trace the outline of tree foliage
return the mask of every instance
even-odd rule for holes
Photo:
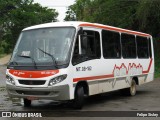
[[[64,20],[67,21],[76,21],[76,20],[75,7],[74,9],[75,6],[74,5],[72,6],[73,5],[69,6],[67,12],[66,11],[66,16]]]
[[[22,29],[29,26],[38,24],[43,23],[49,22],[56,21],[56,16],[57,18],[58,14],[55,10],[56,9],[50,9],[46,7],[42,7],[41,5],[37,3],[33,3],[33,0],[0,0],[0,52],[10,52],[13,48],[15,44],[19,34]]]
[[[138,25],[140,31],[146,31],[151,34],[155,37],[159,37],[160,39],[160,21],[159,23],[160,19],[160,1],[158,0],[143,0],[139,2],[139,4],[136,15],[137,18],[135,19],[137,19],[139,23],[139,27]]]
[[[98,23],[120,27],[148,33],[153,35],[155,37],[160,37],[160,31],[159,33],[160,27],[160,1],[158,0],[76,0],[75,4],[71,5],[66,13],[67,14],[65,19],[66,21],[73,20],[84,21]]]

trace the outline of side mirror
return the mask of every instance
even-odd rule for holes
[[[81,26],[78,32],[79,35],[83,35],[83,28]]]

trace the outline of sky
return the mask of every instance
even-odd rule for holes
[[[38,3],[45,7],[53,8],[56,9],[56,10],[59,14],[58,18],[57,16],[58,21],[63,21],[63,19],[64,19],[66,15],[65,12],[67,11],[67,7],[75,3],[73,2],[76,0],[34,0],[35,3]]]

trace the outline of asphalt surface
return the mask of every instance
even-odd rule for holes
[[[75,110],[67,103],[59,103],[52,101],[43,100],[39,100],[33,101],[32,106],[29,108],[23,107],[23,103],[21,99],[15,99],[12,101],[8,98],[7,92],[5,88],[5,73],[6,67],[4,66],[0,66],[0,111],[23,111],[21,112],[28,111],[35,111],[44,112],[42,116],[51,116],[55,119],[54,115],[55,117],[58,113],[58,117],[55,118],[58,119],[66,119],[64,120],[70,119],[70,120],[74,119],[78,120],[82,118],[87,120],[93,119],[91,120],[98,119],[95,117],[83,116],[83,113],[81,117],[78,117],[74,114],[68,117],[64,117],[67,116],[67,112],[65,111],[74,111],[81,113],[88,112],[89,110],[90,114],[90,115],[100,111],[146,111],[144,112],[160,111],[160,79],[156,79],[152,82],[145,84],[146,85],[137,86],[137,92],[136,96],[130,97],[126,96],[122,96],[119,91],[116,91],[103,94],[99,95],[92,96],[88,98],[87,99],[85,104],[82,110]],[[138,118],[127,118],[117,117],[113,118],[114,116],[112,118],[113,120],[118,119],[122,119],[127,120],[136,119]],[[102,117],[97,118],[99,119],[105,119],[102,114]],[[26,120],[26,118],[22,119],[22,118],[19,120]],[[160,118],[153,118],[158,120]],[[50,112],[45,112],[45,111],[49,111]],[[94,111],[93,113],[90,111]],[[46,120],[48,119],[50,118],[46,118]],[[126,114],[128,113],[123,113]],[[36,118],[39,119],[41,118]]]

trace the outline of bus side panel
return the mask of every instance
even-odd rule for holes
[[[89,60],[81,63],[77,65],[73,66],[73,83],[76,84],[79,82],[84,81],[86,81],[88,83],[89,87],[89,93],[90,95],[97,94],[99,93],[98,88],[98,79],[101,79],[98,77],[102,75],[102,67],[100,63],[101,63],[101,60],[99,59],[95,59],[97,60]]]
[[[153,80],[153,71],[151,71],[153,68],[154,64],[152,62],[154,61],[150,59],[106,59],[102,59],[96,60],[98,59],[94,60],[90,60],[79,64],[75,66],[74,67],[74,74],[73,78],[74,82],[87,81],[87,82],[89,86],[89,95],[91,95],[106,92],[121,89],[125,88],[130,87],[130,84],[133,77],[138,77],[139,83],[139,84],[143,84],[145,83]],[[147,73],[150,71],[150,74]]]
[[[101,93],[115,90],[125,88],[130,86],[130,81],[128,81],[126,80],[126,76],[124,68],[124,66],[121,65],[123,64],[121,59],[102,59],[101,63],[102,67],[101,69],[102,73],[103,74],[107,76],[107,77],[109,77],[104,80],[99,80],[99,92]],[[122,66],[122,70],[121,71],[118,69]],[[119,65],[119,68],[118,67]]]

